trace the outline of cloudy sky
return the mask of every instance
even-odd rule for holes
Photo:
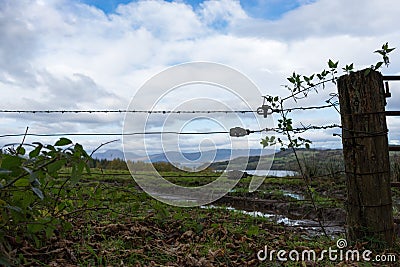
[[[400,2],[392,0],[253,0],[249,1],[227,0],[198,1],[192,0],[165,1],[161,0],[0,0],[0,70],[1,110],[111,110],[126,109],[134,95],[145,82],[164,69],[173,65],[193,61],[215,62],[229,66],[244,74],[257,85],[262,94],[286,96],[288,92],[282,85],[288,84],[286,78],[295,71],[307,75],[325,69],[328,59],[339,60],[341,66],[354,62],[356,69],[366,68],[381,58],[372,52],[386,42],[392,47],[399,47],[398,15],[400,11]],[[30,133],[122,133],[124,114],[16,114],[0,113],[0,134],[12,134],[23,133],[28,126]],[[318,125],[340,123],[339,114],[333,110],[313,112],[298,112],[292,115],[297,123]],[[304,136],[314,140],[314,147],[340,147],[340,138],[332,136],[337,130],[310,132]],[[334,86],[328,86],[325,90],[295,104],[301,106],[324,104],[330,93],[336,90]],[[188,130],[218,131],[222,129],[217,123],[229,120],[220,116],[207,124],[202,117]],[[89,151],[102,143],[119,137],[76,137],[72,140],[82,143]],[[400,144],[400,118],[389,118],[390,143]],[[383,74],[400,74],[399,48],[392,53],[390,67],[382,69]],[[393,82],[391,88],[393,97],[388,100],[389,109],[400,109],[400,85]],[[193,108],[204,107],[204,102],[191,105],[176,105],[171,97],[162,102],[165,108]],[[226,137],[217,136],[202,143],[206,147],[210,144],[221,146],[226,145]],[[179,129],[192,118],[176,116],[170,119],[172,125],[178,125],[176,121],[183,121]],[[246,139],[254,149],[259,147],[259,134]],[[0,145],[21,141],[17,138],[0,138]],[[219,95],[211,92],[208,98],[217,101],[210,108],[220,105]],[[250,95],[242,97],[256,101],[263,102],[259,96]],[[113,143],[106,148],[121,148],[120,143]],[[57,138],[39,138],[44,142],[52,142]],[[143,126],[143,118],[138,117],[138,129]],[[38,141],[38,137],[28,137],[27,142]],[[192,146],[187,139],[185,145],[187,151]],[[146,104],[147,98],[143,97],[139,100]],[[200,141],[192,139],[193,144]]]

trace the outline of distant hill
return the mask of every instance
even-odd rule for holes
[[[274,151],[263,149],[249,149],[251,150],[243,149],[237,149],[233,150],[227,149],[218,149],[216,150],[205,151],[201,153],[199,152],[188,152],[184,153],[176,152],[169,152],[151,155],[149,157],[151,162],[184,162],[195,161],[199,163],[222,161],[236,158],[246,156],[265,155],[272,154]]]
[[[206,166],[216,170],[225,170],[229,163],[230,169],[242,169],[247,165],[246,169],[251,170],[256,168],[260,160],[260,166],[270,167],[274,170],[290,170],[297,171],[299,168],[295,157],[291,149],[277,152],[272,157],[273,151],[266,149],[238,149],[234,150],[226,149],[219,149],[202,152],[204,153],[195,152],[189,153],[169,152],[150,155],[149,158],[141,156],[128,151],[126,155],[128,160],[150,162],[169,162],[178,163],[183,166],[192,167]],[[297,149],[297,156],[304,166],[308,168],[313,168],[320,164],[343,166],[343,155],[341,149]],[[117,149],[111,149],[101,153],[95,153],[92,158],[112,160],[116,158],[125,159],[123,152]]]
[[[110,149],[103,152],[95,152],[92,157],[98,159],[105,159],[109,160],[118,159],[125,159],[125,157],[123,151],[116,149]],[[141,156],[131,152],[127,152],[126,155],[129,160],[132,160],[137,158],[141,158]]]
[[[272,160],[271,170],[289,170],[298,171],[298,164],[292,150],[288,149],[288,150],[277,152],[273,157],[272,155],[256,156],[249,157],[246,169],[251,170],[256,168],[258,163],[260,162],[260,166],[270,166]],[[341,149],[298,149],[296,151],[300,161],[303,164],[307,164],[308,168],[315,166],[319,163],[338,165],[343,165],[343,155]],[[236,169],[239,166],[243,167],[243,162],[247,160],[247,158],[240,157],[230,161],[213,162],[209,167],[216,170],[225,170],[229,164],[232,169]]]
[[[227,149],[219,149],[215,150],[206,151],[202,153],[198,152],[190,152],[184,153],[176,152],[170,151],[172,152],[161,153],[150,155],[149,158],[137,155],[135,153],[129,152],[126,153],[126,158],[133,161],[158,162],[177,162],[183,165],[192,165],[198,166],[206,163],[220,161],[225,161],[227,160],[245,156],[252,156],[269,155],[273,153],[273,150],[263,149],[237,149],[233,150]],[[116,158],[125,159],[124,155],[122,151],[117,149],[114,149],[103,152],[98,152],[94,153],[93,158],[111,160]]]

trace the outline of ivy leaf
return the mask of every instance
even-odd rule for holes
[[[72,144],[72,141],[70,139],[62,137],[63,138],[61,138],[53,145],[56,146],[63,146],[67,145]]]

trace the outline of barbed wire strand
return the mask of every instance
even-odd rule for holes
[[[224,131],[202,132],[185,132],[163,131],[159,131],[157,132],[144,132],[122,133],[64,133],[42,134],[29,133],[23,134],[8,134],[0,135],[0,138],[9,137],[18,137],[25,136],[48,137],[69,136],[123,136],[144,135],[155,135],[168,134],[187,135],[191,135],[212,134],[229,134],[229,132],[228,131]]]
[[[120,133],[60,133],[44,134],[30,133],[10,134],[6,134],[0,135],[0,138],[13,137],[33,136],[38,137],[48,137],[71,136],[122,136],[145,135],[160,135],[165,134],[188,135],[201,135],[224,134],[230,134],[230,131],[220,131],[198,132],[188,132],[166,131],[156,131],[152,132],[142,132]],[[291,131],[296,132],[301,132],[309,130],[316,130],[336,128],[341,128],[341,126],[336,124],[331,125],[317,126],[313,125],[305,126],[291,129]],[[248,130],[249,134],[255,133],[270,132],[274,132],[281,133],[282,129],[276,128],[265,128],[258,130]]]
[[[76,114],[85,113],[93,114],[100,113],[131,113],[154,114],[208,114],[217,113],[234,114],[257,113],[257,110],[122,110],[117,110],[0,110],[0,113],[4,113],[35,114],[52,114],[56,113],[63,114],[68,114],[72,113]],[[299,110],[315,110],[328,108],[333,107],[339,104],[330,104],[328,105],[317,106],[303,107],[290,108],[282,109],[272,109],[272,112],[276,113],[278,112],[287,111],[289,112]]]
[[[334,107],[338,106],[338,103],[331,103],[331,104],[319,106],[301,107],[292,108],[278,109],[272,109],[272,112],[276,113],[279,112],[288,112],[300,110],[304,111],[309,110],[316,110],[323,109],[327,108]]]
[[[216,113],[254,113],[257,111],[247,110],[0,110],[0,113],[24,113],[39,114],[43,114],[62,113],[60,114],[69,113],[77,113],[75,114],[82,113],[129,113],[160,114],[195,114],[199,113],[203,114]]]

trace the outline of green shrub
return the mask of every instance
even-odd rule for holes
[[[79,143],[74,144],[68,138],[61,138],[53,145],[46,145],[36,142],[32,144],[21,144],[16,148],[10,146],[2,150],[0,156],[0,239],[1,245],[0,250],[0,262],[6,262],[11,260],[6,256],[11,250],[13,245],[23,242],[29,242],[37,247],[41,246],[44,240],[53,236],[57,229],[67,229],[71,226],[62,216],[66,209],[74,203],[70,201],[63,201],[66,194],[70,193],[70,189],[65,189],[69,186],[77,184],[84,171],[90,172],[88,164],[90,157]],[[68,170],[69,175],[61,177],[59,173],[61,169]],[[33,148],[28,154],[25,146]]]

